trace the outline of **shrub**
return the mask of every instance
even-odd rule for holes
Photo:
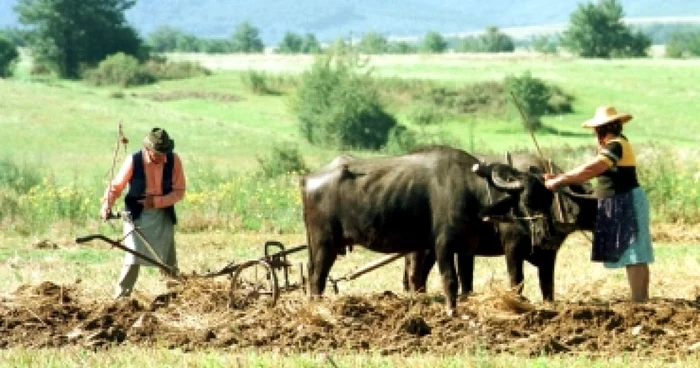
[[[349,148],[370,149],[380,149],[387,141],[389,132],[396,124],[395,118],[386,112],[380,101],[379,94],[374,83],[367,73],[360,74],[357,55],[344,52],[318,57],[311,69],[302,75],[300,87],[296,91],[294,103],[302,134],[310,143],[329,148],[345,149]]]
[[[20,166],[14,161],[8,158],[2,158],[0,161],[0,187],[8,188],[19,193],[27,193],[31,188],[41,184],[42,176],[40,172],[28,166]]]
[[[194,77],[210,75],[211,71],[200,64],[196,62],[182,61],[184,62],[170,62],[163,58],[152,58],[145,63],[145,69],[158,80],[168,80],[185,79]]]
[[[383,150],[387,154],[401,154],[413,151],[421,147],[438,145],[459,146],[458,140],[444,131],[431,132],[427,132],[422,129],[417,131],[408,128],[402,125],[397,125],[390,132],[388,141]]]
[[[444,117],[442,113],[435,106],[425,105],[419,105],[410,111],[408,118],[413,122],[418,125],[430,125],[438,123],[442,121]]]
[[[125,95],[123,91],[112,91],[114,92],[110,92],[108,96],[111,98],[120,99],[122,99],[126,96]]]
[[[551,114],[555,115],[559,114],[572,113],[573,111],[573,103],[575,99],[574,96],[563,91],[560,87],[548,84],[546,85],[551,95],[547,103],[546,114]]]
[[[479,82],[457,89],[450,88],[442,86],[432,87],[426,93],[421,92],[414,96],[419,100],[429,105],[436,106],[445,111],[452,114],[479,114],[502,115],[504,108],[504,87],[502,83],[492,82]]]
[[[261,95],[265,94],[269,94],[273,91],[268,87],[267,80],[267,76],[265,72],[253,70],[249,70],[241,74],[241,80],[244,86],[253,93]]]
[[[257,159],[262,171],[262,176],[269,178],[291,173],[303,173],[308,172],[308,168],[304,161],[303,157],[299,152],[297,146],[288,147],[275,145],[272,149],[271,154],[266,158],[259,158]]]
[[[18,54],[17,48],[12,42],[8,40],[3,37],[0,37],[0,78],[4,78],[10,76],[13,66],[19,57],[19,52]]]
[[[143,67],[135,57],[120,52],[109,56],[99,64],[97,68],[89,70],[85,73],[85,80],[94,85],[118,85],[122,87],[134,86],[148,84],[155,82],[157,78],[147,68]]]
[[[52,72],[50,68],[44,64],[33,64],[30,70],[30,75],[44,75],[42,76],[50,75]]]
[[[20,166],[16,162],[9,158],[2,158],[0,161],[0,224],[12,223],[14,228],[19,217],[28,216],[34,216],[36,215],[22,210],[22,205],[27,202],[24,198],[37,187],[42,183],[42,176],[41,172],[34,168],[29,166]]]
[[[417,148],[420,144],[416,133],[413,131],[402,125],[397,125],[390,131],[387,142],[384,148],[384,151],[389,154],[399,154],[411,151]]]
[[[552,95],[551,91],[543,81],[537,78],[533,78],[530,72],[528,71],[520,76],[508,76],[505,81],[506,87],[506,91],[510,94],[505,98],[510,99],[515,98],[514,103],[518,103],[526,119],[523,119],[524,127],[528,130],[535,130],[541,127],[541,122],[540,118],[547,112],[548,107],[548,103]]]

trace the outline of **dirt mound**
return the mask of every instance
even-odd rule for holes
[[[140,97],[144,97],[150,100],[158,102],[176,101],[186,99],[199,99],[220,102],[236,102],[241,101],[241,97],[233,94],[215,92],[201,91],[173,91],[171,92],[157,92],[139,95]]]
[[[661,223],[653,226],[652,231],[652,237],[654,242],[679,243],[683,242],[694,243],[700,242],[700,228],[695,224],[667,224]]]
[[[670,358],[693,353],[700,345],[700,300],[658,299],[642,304],[619,301],[602,302],[594,300],[565,303],[535,305],[519,298],[500,293],[473,296],[460,301],[457,317],[447,317],[440,297],[436,295],[398,295],[390,292],[336,297],[311,302],[301,293],[284,294],[273,309],[254,303],[231,303],[227,282],[197,279],[186,279],[172,285],[167,293],[150,299],[90,300],[82,297],[77,285],[61,286],[48,282],[35,286],[24,286],[0,301],[0,347],[57,347],[75,345],[93,348],[124,344],[190,349],[226,347],[257,348],[267,351],[286,352],[360,351],[373,350],[386,354],[401,353],[422,353],[447,354],[476,349],[527,355],[557,354],[615,355],[623,352],[643,356],[666,356]]]

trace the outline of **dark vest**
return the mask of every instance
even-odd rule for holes
[[[143,207],[138,201],[145,198],[146,180],[143,162],[143,154],[141,150],[132,155],[133,169],[132,178],[130,179],[128,192],[125,197],[125,206],[132,216],[132,219],[138,219],[142,213]],[[162,185],[162,192],[165,196],[172,191],[172,175],[174,164],[174,160],[173,153],[171,152],[166,154],[167,160],[163,168]],[[174,206],[164,208],[174,224],[178,223]]]

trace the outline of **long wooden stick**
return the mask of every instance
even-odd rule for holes
[[[527,115],[524,112],[518,100],[512,90],[510,93],[517,108],[527,128],[534,143],[538,153],[545,167],[545,172],[548,174],[553,174],[553,166],[551,160],[546,160],[541,150],[534,133],[533,129],[530,129],[528,124],[529,122]],[[557,190],[554,194],[555,205],[557,210],[558,220],[562,222],[567,222],[563,211],[561,203],[560,194]]]
[[[128,143],[128,139],[124,135],[121,120],[118,125],[117,140],[114,148],[112,164],[108,174],[109,174],[109,183],[110,185],[114,178],[114,172],[117,161],[117,157],[119,150],[120,145],[123,145],[126,154],[126,144]]]
[[[548,164],[547,160],[545,160],[544,156],[541,150],[537,140],[532,129],[531,130],[528,124],[529,122],[528,116],[524,112],[515,94],[511,91],[510,93],[515,104],[519,112],[534,143],[537,151],[541,159],[545,165],[545,170],[547,174],[552,173],[552,168]]]

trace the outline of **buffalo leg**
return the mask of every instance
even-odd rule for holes
[[[430,249],[426,251],[422,262],[420,272],[420,281],[419,285],[421,286],[423,292],[427,291],[427,284],[430,273],[432,269],[436,262],[436,255],[434,249]]]
[[[446,298],[446,307],[449,315],[453,315],[455,311],[457,302],[456,298],[458,287],[458,283],[454,261],[454,253],[452,247],[444,240],[439,239],[436,243],[435,252],[438,268],[441,275],[444,293]]]
[[[402,283],[404,292],[408,292],[411,291],[411,287],[409,283],[410,275],[414,270],[415,267],[414,260],[412,260],[413,254],[409,254],[404,257],[404,270]]]
[[[540,288],[542,295],[544,301],[554,301],[554,276],[556,255],[556,251],[550,250],[542,250],[538,256],[538,275]]]
[[[404,291],[409,292],[425,292],[429,272],[434,262],[434,251],[417,251],[406,255],[405,260],[404,277],[403,281],[404,287]]]
[[[323,241],[315,246],[309,245],[309,257],[308,272],[310,297],[317,297],[324,294],[327,279],[330,270],[337,257],[337,252],[331,241]]]
[[[506,250],[505,254],[507,269],[509,275],[510,285],[513,290],[520,294],[522,293],[524,276],[523,270],[524,262],[524,257],[521,257],[514,249],[518,249],[516,245],[512,247],[510,247],[510,251],[508,251],[509,247],[504,247]]]
[[[473,282],[474,266],[475,256],[471,254],[458,253],[456,258],[458,266],[457,271],[458,271],[459,281],[461,285],[462,295],[466,296],[470,294],[473,290]]]

